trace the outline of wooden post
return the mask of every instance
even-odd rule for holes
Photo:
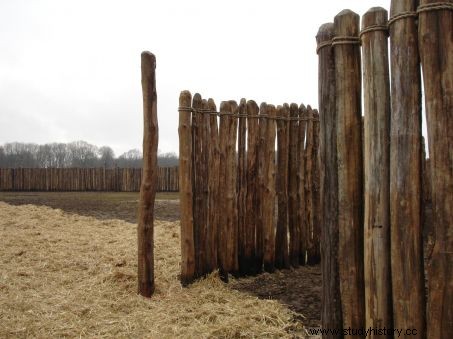
[[[393,304],[393,323],[395,328],[416,328],[418,336],[425,337],[425,295],[424,284],[421,209],[421,96],[420,67],[418,53],[416,17],[407,16],[390,24],[391,60],[391,93],[390,172],[391,272]],[[416,11],[418,1],[400,1],[392,0],[390,17]]]
[[[300,207],[298,204],[298,186],[299,182],[298,171],[298,162],[299,158],[298,153],[298,147],[299,133],[297,117],[298,117],[298,108],[297,104],[293,103],[290,106],[290,110],[289,114],[291,119],[289,125],[289,147],[288,170],[288,223],[290,237],[289,242],[289,259],[292,267],[299,267],[300,245],[300,228],[299,223]]]
[[[428,266],[429,288],[427,318],[428,338],[453,338],[453,195],[453,70],[453,1],[449,0],[436,6],[437,1],[429,0],[421,0],[419,8],[419,32],[420,52],[423,74],[429,149],[433,219],[434,248]]]
[[[257,273],[261,272],[263,267],[264,245],[264,220],[263,213],[264,209],[265,171],[265,160],[266,154],[265,150],[267,126],[268,120],[266,117],[267,113],[267,104],[263,102],[260,106],[259,115],[260,115],[259,122],[259,130],[258,153],[258,173],[257,177],[258,185],[258,218],[256,227],[255,262],[255,267],[254,271]]]
[[[334,23],[327,23],[320,26],[316,38],[318,46],[318,94],[320,114],[320,152],[321,174],[320,181],[321,223],[322,230],[320,242],[321,250],[322,292],[321,323],[323,328],[342,328],[341,301],[339,283],[338,250],[338,176],[336,130],[335,63],[331,41],[334,35]],[[324,337],[331,339],[343,337],[332,334]]]
[[[209,196],[208,235],[208,270],[212,271],[218,267],[217,262],[218,240],[218,235],[219,205],[219,140],[217,120],[217,116],[214,114],[209,114],[210,132],[210,145],[208,181]],[[216,112],[216,105],[213,99],[208,99],[208,109],[212,112]]]
[[[240,102],[239,109],[238,143],[238,156],[237,179],[237,202],[238,224],[238,253],[239,269],[240,273],[244,273],[246,269],[245,250],[246,252],[246,216],[247,212],[246,207],[246,190],[247,188],[246,173],[246,114],[247,110],[246,99],[242,98]]]
[[[319,152],[319,129],[320,131],[319,114],[316,108],[313,112],[313,182],[312,186],[313,204],[313,248],[311,257],[309,258],[310,264],[319,264],[321,259],[320,254],[320,244],[321,222],[320,195],[320,175]]]
[[[387,30],[387,11],[379,6],[366,11],[362,19],[362,37],[364,108],[364,240],[364,255],[366,328],[389,328],[393,327],[392,316],[391,275],[390,260],[390,187],[390,166],[390,93]],[[371,27],[375,29],[367,32]],[[379,31],[375,27],[382,27]]]
[[[201,131],[201,144],[202,148],[200,170],[201,170],[200,175],[202,179],[199,183],[201,186],[201,207],[200,216],[201,218],[199,231],[200,233],[200,254],[202,254],[200,270],[200,274],[204,274],[210,272],[207,267],[210,260],[208,257],[208,231],[209,227],[208,222],[208,213],[209,201],[208,197],[209,185],[209,161],[210,145],[209,141],[210,135],[210,126],[209,115],[205,113],[201,113],[201,123],[200,127]],[[208,109],[208,105],[207,100],[203,99],[202,102],[202,109],[206,112]]]
[[[194,238],[193,215],[193,179],[192,156],[192,146],[191,109],[191,94],[187,90],[180,93],[179,104],[180,108],[179,113],[179,126],[178,130],[179,136],[179,181],[180,185],[179,194],[180,199],[181,229],[181,280],[184,286],[193,280],[195,276],[195,257]]]
[[[246,230],[246,247],[243,260],[245,269],[242,273],[254,273],[254,263],[256,247],[255,246],[255,233],[259,218],[259,183],[257,179],[258,175],[258,166],[259,122],[258,117],[259,108],[255,101],[249,100],[247,103],[247,127],[248,131],[247,136],[247,190],[246,203],[247,207],[246,220],[247,229]]]
[[[220,108],[220,129],[219,133],[220,153],[220,170],[219,179],[220,183],[219,192],[220,197],[219,220],[219,267],[222,278],[227,279],[227,274],[234,271],[237,260],[237,209],[236,186],[236,156],[235,151],[237,131],[237,121],[233,114],[237,114],[238,110],[237,104],[232,100],[227,102],[222,102]]]
[[[239,269],[238,254],[238,216],[237,201],[238,197],[237,186],[237,171],[238,163],[236,147],[238,128],[238,118],[237,116],[239,112],[238,104],[233,100],[229,100],[232,115],[228,117],[231,122],[229,126],[228,149],[228,186],[227,190],[228,208],[230,219],[228,222],[229,235],[228,239],[230,242],[229,247],[231,248],[231,252],[228,259],[231,261],[231,272],[237,273]]]
[[[305,167],[305,146],[307,123],[308,110],[302,103],[298,110],[299,124],[298,128],[297,152],[298,165],[297,166],[297,181],[298,179],[297,187],[297,213],[295,217],[297,217],[297,222],[299,242],[299,265],[306,265],[307,254],[308,238],[309,235],[306,223],[306,203],[305,184],[306,180]]]
[[[273,272],[275,269],[275,205],[276,201],[275,180],[275,150],[276,128],[276,120],[274,119],[276,115],[276,110],[274,105],[268,105],[266,110],[268,117],[265,141],[265,153],[264,176],[263,209],[264,251],[263,263],[265,272]]]
[[[306,123],[306,129],[305,152],[304,154],[305,158],[304,163],[305,167],[304,178],[305,216],[304,220],[305,222],[302,227],[303,231],[301,232],[305,240],[307,255],[307,264],[312,264],[315,249],[313,239],[314,224],[313,197],[313,163],[314,159],[313,144],[314,135],[313,131],[314,127],[313,118],[313,110],[310,105],[307,106]]]
[[[360,47],[358,43],[359,25],[359,15],[349,10],[344,10],[334,18],[335,36],[333,43],[335,56],[335,69],[337,125],[338,173],[339,247],[338,251],[339,259],[340,284],[343,320],[343,327],[360,328],[364,327],[364,313],[363,240],[363,172],[362,149],[361,116],[361,72]]]
[[[276,268],[290,268],[288,248],[288,171],[289,149],[289,120],[283,120],[289,118],[289,105],[286,104],[277,108],[277,116],[281,118],[277,122],[277,186],[278,208],[278,216],[276,233],[275,256],[275,264]]]
[[[203,175],[202,145],[203,139],[202,126],[203,114],[199,112],[202,110],[202,96],[197,92],[193,97],[192,102],[192,107],[194,110],[192,117],[192,126],[193,148],[192,156],[193,156],[193,211],[194,228],[195,262],[195,274],[198,278],[204,273],[205,253],[203,246],[206,234],[203,230],[205,225],[203,221],[203,181],[206,179]]]
[[[220,275],[224,280],[228,280],[227,253],[227,243],[226,239],[227,233],[227,201],[225,192],[227,188],[226,175],[227,177],[227,152],[228,124],[227,115],[230,109],[228,102],[222,101],[220,105],[219,134],[219,206],[218,211],[219,215],[218,230],[218,260]]]
[[[156,190],[157,168],[158,132],[157,107],[157,98],[155,74],[156,62],[155,56],[149,52],[141,53],[144,124],[143,149],[143,178],[140,193],[138,232],[138,293],[146,297],[150,297],[154,291],[154,262],[153,239],[154,213],[154,202]]]

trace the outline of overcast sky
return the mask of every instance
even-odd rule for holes
[[[177,1],[163,0],[131,1],[94,0],[88,1],[64,1],[0,0],[0,144],[13,141],[42,143],[84,140],[99,146],[110,145],[118,155],[132,148],[141,148],[142,136],[142,105],[140,75],[140,54],[144,49],[153,52],[157,59],[158,114],[160,133],[159,149],[164,152],[178,152],[178,99],[180,91],[185,89],[200,93],[204,98],[213,97],[218,105],[222,100],[246,98],[276,104],[287,102],[305,103],[317,108],[317,61],[315,36],[320,25],[331,20],[342,9],[349,8],[361,15],[373,5],[389,8],[390,0],[317,0],[313,1],[293,0],[239,0],[219,1],[207,0]]]

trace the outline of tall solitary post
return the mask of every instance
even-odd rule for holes
[[[142,52],[141,57],[142,85],[143,99],[144,128],[143,141],[143,174],[140,192],[137,235],[138,235],[138,293],[145,297],[150,297],[154,291],[154,264],[153,241],[154,203],[156,190],[157,176],[157,159],[158,137],[157,104],[157,99],[155,75],[156,61],[155,56],[149,52]]]

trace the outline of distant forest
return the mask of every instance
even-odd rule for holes
[[[140,150],[134,149],[128,151],[116,157],[112,148],[108,146],[99,147],[84,141],[76,141],[69,143],[50,143],[42,145],[31,143],[22,143],[18,142],[6,143],[0,147],[0,168],[66,168],[75,167],[84,168],[101,167],[112,168],[116,167],[123,168],[138,168],[142,167],[142,154]],[[174,153],[158,153],[158,165],[162,167],[170,167],[178,165],[178,156]]]

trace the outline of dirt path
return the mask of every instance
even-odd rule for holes
[[[94,217],[101,220],[110,219],[118,219],[133,223],[136,223],[139,194],[135,192],[122,192],[118,193],[104,192],[6,192],[0,192],[0,200],[15,205],[31,204],[36,205],[43,205],[81,215]],[[179,220],[179,204],[177,198],[177,193],[158,193],[156,198],[155,207],[156,219],[167,221],[175,221]]]

